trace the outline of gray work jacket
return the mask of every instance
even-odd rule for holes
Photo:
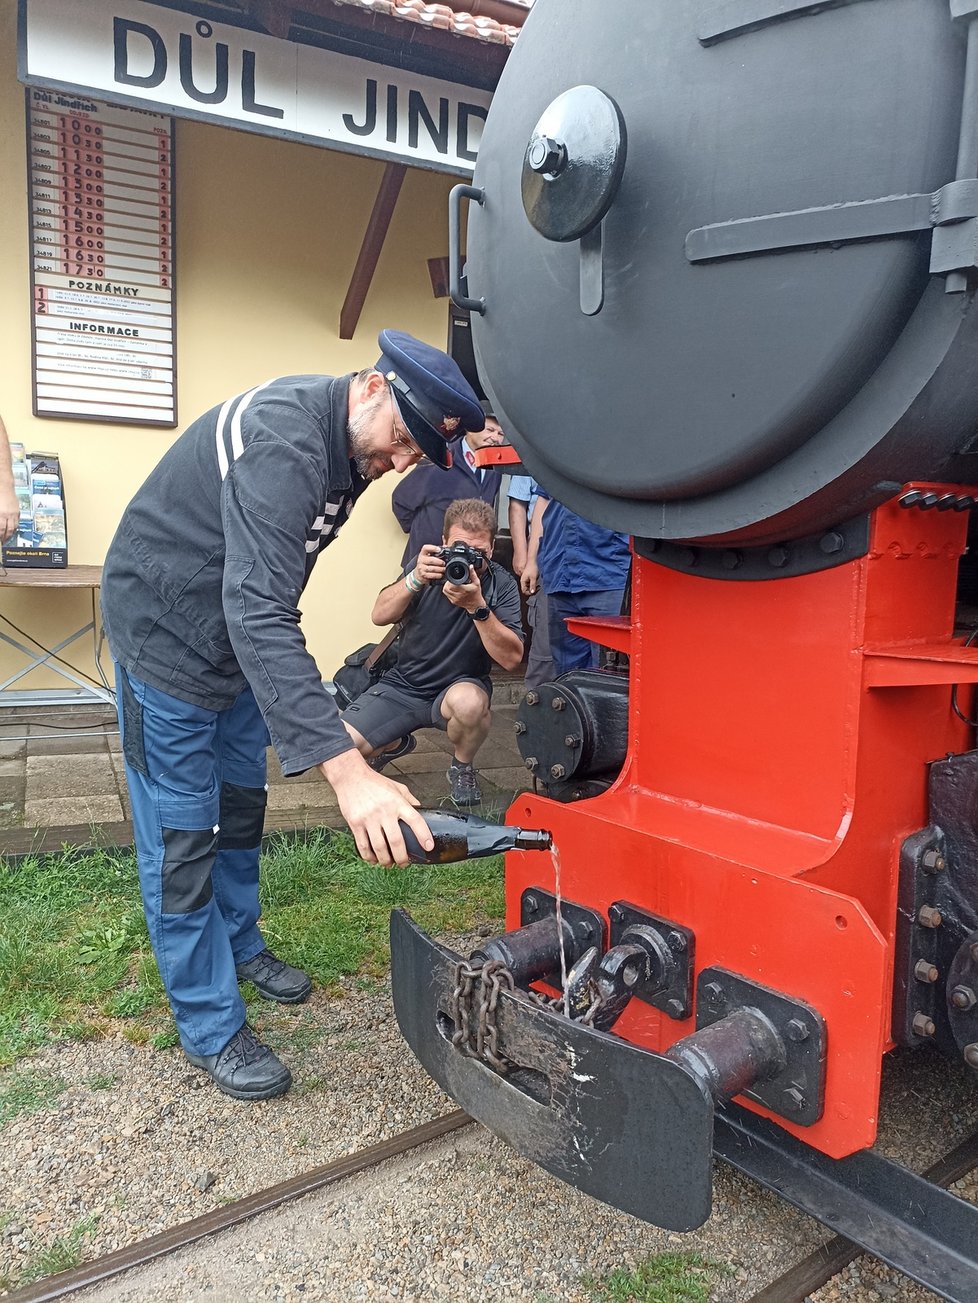
[[[229,708],[247,683],[252,688],[285,774],[297,774],[353,746],[300,631],[298,602],[320,550],[331,542],[366,484],[349,461],[347,426],[350,377],[307,376],[276,378],[211,410],[194,422],[163,457],[125,511],[104,563],[101,599],[105,628],[114,658],[137,678],[176,698],[217,712]]]

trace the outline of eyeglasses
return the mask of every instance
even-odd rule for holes
[[[417,461],[423,459],[424,453],[410,438],[400,434],[397,429],[396,408],[392,393],[388,390],[391,406],[392,428],[392,444],[403,451]]]

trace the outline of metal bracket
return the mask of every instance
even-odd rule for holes
[[[784,1071],[744,1092],[745,1097],[754,1100],[775,1113],[803,1126],[812,1125],[822,1114],[824,1103],[826,1032],[824,1019],[812,1006],[721,968],[703,969],[697,980],[696,1028],[708,1027],[738,1008],[757,1008],[770,1020],[783,1041],[787,1062]]]
[[[632,989],[633,996],[665,1013],[674,1020],[690,1018],[692,1010],[692,976],[694,971],[695,933],[690,929],[663,917],[652,914],[626,902],[613,902],[608,911],[610,930],[610,946],[614,947],[622,942],[623,935],[631,926],[636,925],[652,929],[661,937],[664,948],[672,959],[667,971],[668,985],[660,989],[651,982],[637,985]]]
[[[635,550],[639,555],[672,569],[691,573],[704,578],[747,581],[784,578],[813,573],[847,563],[866,554],[869,546],[869,515],[864,515],[807,538],[751,547],[718,547],[635,537]],[[880,502],[896,494],[901,486],[895,483],[875,485]]]
[[[601,915],[595,910],[561,898],[560,907],[561,916],[571,927],[575,935],[576,949],[574,955],[568,958],[568,966],[591,945],[603,949],[604,935],[604,923]],[[555,895],[539,887],[529,887],[523,891],[520,903],[520,924],[525,926],[557,914],[557,899]],[[541,979],[559,991],[561,987],[561,974],[559,969]]]
[[[945,836],[939,827],[931,825],[905,838],[900,850],[893,1022],[893,1039],[904,1045],[919,1046],[934,1036],[943,1013],[945,983],[940,981],[939,948],[941,913],[937,907],[936,886],[946,864]]]
[[[687,260],[696,263],[830,244],[834,245],[885,238],[934,229],[929,272],[939,274],[978,267],[978,181],[970,177],[951,181],[936,192],[903,195],[776,213],[712,224],[688,232],[685,243]]]

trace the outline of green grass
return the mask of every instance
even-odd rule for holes
[[[595,1303],[709,1303],[711,1285],[716,1278],[730,1273],[730,1268],[691,1252],[658,1254],[630,1269],[619,1267],[601,1281],[588,1277],[583,1282]]]
[[[14,1071],[0,1078],[0,1127],[19,1115],[36,1112],[48,1107],[66,1087],[67,1083],[58,1077],[40,1073]]]
[[[7,1283],[6,1288],[12,1288],[14,1284],[23,1287],[50,1275],[77,1267],[82,1260],[84,1241],[93,1234],[100,1219],[96,1216],[89,1216],[78,1221],[66,1236],[54,1238],[51,1243],[32,1254],[25,1267],[16,1280]]]
[[[59,1038],[86,1039],[120,1027],[132,1041],[166,1049],[176,1040],[142,914],[134,855],[130,852],[66,850],[57,855],[33,856],[15,864],[0,857],[0,1068]],[[425,929],[434,933],[467,929],[503,915],[502,859],[385,870],[360,861],[351,836],[323,829],[306,839],[277,838],[262,857],[262,929],[270,947],[309,972],[315,982],[327,989],[342,977],[354,976],[368,990],[389,966],[388,923],[391,908],[406,905]]]

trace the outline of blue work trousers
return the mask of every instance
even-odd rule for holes
[[[117,701],[144,909],[153,948],[183,1046],[193,1054],[217,1054],[245,1022],[245,1007],[238,988],[235,966],[257,955],[266,946],[259,928],[258,865],[266,799],[266,752],[269,736],[251,689],[245,689],[229,709],[218,713],[181,701],[138,680],[116,665]]]
[[[620,615],[625,588],[582,592],[556,592],[548,594],[548,607],[551,655],[556,673],[560,675],[572,669],[598,667],[600,648],[598,644],[572,633],[566,628],[565,619],[577,616],[589,616]]]

